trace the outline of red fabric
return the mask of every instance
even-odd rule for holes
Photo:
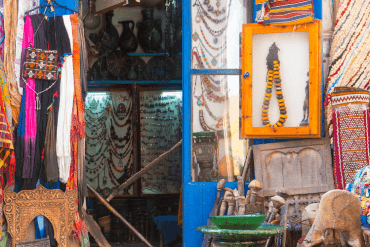
[[[333,135],[334,169],[335,189],[345,189],[346,185],[353,182],[357,170],[358,170],[369,164],[370,151],[369,148],[369,121],[370,123],[369,109],[365,105],[359,104],[354,104],[350,105],[345,105],[333,110]]]

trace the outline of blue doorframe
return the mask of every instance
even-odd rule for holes
[[[195,230],[198,227],[207,224],[207,220],[213,204],[216,193],[216,182],[191,182],[191,125],[192,121],[191,116],[191,75],[198,74],[215,74],[214,70],[197,70],[191,69],[191,0],[183,0],[183,19],[183,39],[182,43],[183,65],[183,136],[183,163],[183,198],[183,246],[188,247],[196,247],[201,246],[203,235]],[[322,19],[322,6],[321,0],[313,0],[316,19]],[[240,70],[222,70],[215,73],[218,74],[231,74],[240,73]],[[237,182],[226,183],[226,187],[237,188]]]

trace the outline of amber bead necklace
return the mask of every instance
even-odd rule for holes
[[[266,91],[263,104],[262,107],[262,121],[264,126],[265,124],[265,127],[283,127],[285,122],[287,118],[286,112],[285,101],[283,98],[283,93],[281,85],[280,70],[280,65],[278,61],[273,61],[273,70],[268,70],[268,75],[267,82]],[[268,113],[269,106],[271,99],[271,95],[272,91],[273,83],[275,83],[276,91],[276,95],[280,112],[280,116],[278,121],[273,125],[270,124]]]

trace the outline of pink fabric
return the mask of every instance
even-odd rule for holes
[[[37,129],[36,115],[35,102],[35,94],[33,90],[35,89],[35,79],[27,79],[27,84],[29,84],[25,86],[26,101],[25,106],[25,116],[26,120],[25,127],[25,142],[24,157],[23,174],[23,178],[31,178],[32,174],[34,159],[35,148],[35,144]],[[33,47],[34,43],[34,37],[32,24],[30,16],[26,16],[23,39],[22,48],[23,52],[29,45],[30,42]]]

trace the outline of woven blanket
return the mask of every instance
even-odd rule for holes
[[[333,40],[331,45],[330,58],[331,63],[327,82],[326,103],[325,101],[327,124],[331,137],[333,131],[332,120],[332,108],[331,95],[335,87],[352,87],[369,90],[370,74],[370,46],[368,45],[370,42],[370,1],[366,0],[342,0],[337,13],[333,35]]]
[[[333,115],[333,135],[334,169],[335,189],[344,189],[347,184],[353,182],[357,171],[369,164],[370,151],[369,140],[369,123],[370,119],[368,106],[370,97],[370,93],[364,90],[353,88],[336,88],[332,95]]]
[[[308,23],[313,22],[314,16],[312,0],[269,0],[265,6],[264,10],[263,17],[258,20],[258,23],[266,25],[294,25]]]

